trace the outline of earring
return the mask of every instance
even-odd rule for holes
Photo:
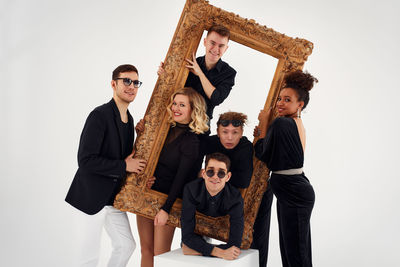
[[[301,112],[299,108],[297,111],[297,118],[301,118]]]

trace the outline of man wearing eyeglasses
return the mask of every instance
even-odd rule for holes
[[[207,114],[210,121],[212,120],[214,107],[222,103],[228,96],[234,84],[236,73],[234,69],[221,59],[228,48],[228,44],[230,36],[230,30],[221,25],[213,25],[208,31],[206,38],[204,39],[205,55],[197,58],[193,54],[191,59],[186,59],[187,63],[186,67],[190,70],[185,86],[186,87],[191,87],[201,94],[205,100],[207,107]],[[164,73],[163,63],[162,61],[157,73],[160,75]]]
[[[82,238],[79,257],[77,266],[96,266],[98,262],[102,229],[104,227],[112,241],[113,251],[108,266],[126,266],[128,261],[136,246],[126,213],[113,208],[113,202],[129,172],[139,173],[143,171],[146,163],[143,159],[134,158],[133,144],[134,138],[134,123],[128,109],[129,104],[134,101],[141,83],[138,79],[138,72],[136,67],[127,64],[119,66],[113,71],[111,85],[113,92],[113,98],[107,103],[96,108],[89,114],[81,135],[78,153],[78,168],[65,200],[83,213],[79,214],[82,224],[80,229]]]
[[[227,183],[231,177],[229,170],[230,166],[230,160],[226,155],[219,153],[214,153],[206,156],[205,167],[202,171],[202,179],[197,179],[189,183],[185,186],[183,195],[181,219],[182,233],[182,250],[185,255],[195,255],[214,256],[228,260],[236,259],[241,254],[240,247],[244,228],[243,201],[239,190]],[[200,212],[208,216],[217,217],[229,214],[230,226],[228,243],[216,246],[207,242],[199,235],[194,233],[196,222],[195,215],[196,211]]]
[[[221,114],[217,122],[217,135],[209,136],[202,136],[202,149],[200,158],[196,164],[197,173],[201,168],[204,155],[210,154],[216,152],[222,153],[228,156],[231,162],[231,170],[232,176],[229,183],[239,189],[246,188],[249,186],[253,170],[253,145],[243,134],[243,127],[247,120],[247,115],[236,112],[227,112],[222,114]]]

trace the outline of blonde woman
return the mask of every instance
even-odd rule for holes
[[[166,224],[170,210],[177,197],[182,197],[183,188],[185,184],[197,176],[193,174],[193,165],[198,157],[199,153],[199,141],[197,135],[208,131],[208,118],[206,114],[206,106],[203,97],[191,88],[183,88],[176,91],[171,97],[170,103],[167,108],[170,119],[171,126],[162,150],[159,159],[154,175],[149,181],[148,186],[157,191],[164,193],[168,195],[167,199],[153,220],[137,215],[137,223],[140,240],[142,257],[141,262],[141,267],[153,266],[153,256],[161,254],[170,251],[175,228]]]

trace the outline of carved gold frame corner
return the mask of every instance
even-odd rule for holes
[[[153,175],[165,139],[169,130],[168,117],[166,109],[171,94],[176,90],[184,86],[189,71],[185,66],[185,58],[191,58],[192,53],[196,51],[204,31],[214,24],[220,24],[231,30],[231,40],[278,59],[277,66],[264,108],[266,110],[273,106],[281,88],[285,73],[302,68],[308,57],[312,52],[313,44],[306,40],[298,38],[292,38],[264,26],[258,24],[252,19],[247,19],[213,6],[204,0],[187,0],[183,10],[164,63],[166,74],[159,78],[156,84],[145,114],[145,132],[137,138],[135,145],[137,156],[147,160],[147,166],[143,173],[138,175],[134,174],[129,175],[124,186],[116,198],[114,205],[118,209],[135,213],[139,215],[153,219],[165,201],[167,196],[162,193],[145,188],[146,180]],[[242,245],[243,250],[249,248],[252,241],[252,229],[256,217],[263,193],[265,191],[269,172],[265,165],[254,157],[254,170],[250,186],[242,192],[244,200],[244,214],[245,224]],[[227,241],[229,233],[229,216],[215,218],[196,213],[196,232],[223,241]],[[168,224],[173,226],[180,227],[181,199],[177,199],[169,214]]]

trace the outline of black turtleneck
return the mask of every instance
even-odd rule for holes
[[[189,125],[179,124],[177,123],[175,127],[171,126],[159,158],[158,163],[154,175],[156,179],[152,189],[163,193],[168,194],[167,200],[161,208],[169,213],[173,204],[178,197],[182,198],[183,188],[186,183],[193,180],[192,169],[194,163],[198,157],[199,151],[199,141],[197,135],[190,131]]]

